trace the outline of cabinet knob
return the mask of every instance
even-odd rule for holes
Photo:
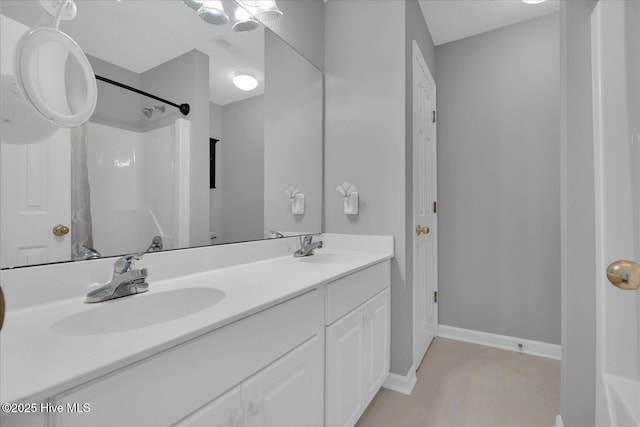
[[[264,400],[262,395],[257,395],[250,400],[249,405],[249,410],[252,415],[256,415],[261,409],[263,405]]]

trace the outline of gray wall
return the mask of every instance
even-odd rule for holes
[[[407,93],[408,97],[412,99],[412,41],[415,40],[420,48],[422,54],[433,76],[435,69],[435,65],[436,49],[422,12],[417,0],[405,0],[405,6],[406,26],[405,30],[406,34],[405,54],[406,58]],[[412,102],[408,99],[407,106],[412,106]],[[412,127],[409,133],[412,134]],[[407,116],[411,119],[411,114]]]
[[[405,3],[357,0],[328,1],[325,6],[325,209],[326,232],[337,233],[393,235],[395,240],[395,256],[391,268],[391,371],[403,375],[407,373],[412,363],[412,287],[406,282],[405,225],[406,196],[405,188]],[[343,212],[343,200],[334,187],[345,180],[359,186],[360,208],[358,216],[346,216]]]
[[[324,66],[324,2],[321,0],[279,0],[278,5],[284,14],[281,18],[271,21],[265,22],[265,26],[269,28],[321,70]]]
[[[96,108],[91,118],[92,122],[134,131],[141,131],[143,126],[143,119],[147,119],[142,112],[142,96],[135,93],[98,80],[97,87],[98,92]],[[96,75],[102,76],[136,88],[141,88],[141,75],[92,56],[86,55]]]
[[[236,242],[263,238],[264,196],[262,183],[264,175],[264,95],[254,97],[223,106],[221,114],[222,130],[220,145],[221,168],[220,172],[221,208],[221,233],[216,243]]]
[[[436,68],[438,99],[439,282],[439,324],[552,343],[560,344],[560,198],[559,54],[559,16],[553,14],[436,47]]]
[[[289,232],[322,232],[322,152],[323,76],[321,71],[285,43],[276,35],[267,29],[265,33],[264,158],[264,231],[267,238],[270,230]],[[292,214],[289,200],[285,197],[284,190],[292,185],[298,187],[305,196],[305,214]]]
[[[593,231],[595,227],[595,207],[592,101],[590,15],[596,4],[595,0],[561,1],[561,91],[562,97],[561,112],[562,134],[562,256],[563,260],[562,285],[562,414],[564,425],[568,427],[591,426],[595,425],[595,375],[596,361],[595,240]]]
[[[209,82],[209,57],[198,50],[193,50],[142,73],[142,90],[150,92],[162,98],[170,100],[176,103],[190,103],[191,110],[187,118],[191,123],[190,166],[190,246],[210,244],[209,235],[210,218],[209,211],[209,125],[210,115],[208,94]],[[165,114],[161,116],[163,121],[171,122],[179,117],[184,117],[178,110],[172,107],[167,107]],[[145,99],[145,103],[151,101]]]

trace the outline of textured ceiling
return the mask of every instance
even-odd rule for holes
[[[467,37],[555,12],[559,11],[559,0],[550,0],[544,3],[532,5],[524,3],[520,0],[419,0],[427,24],[436,46]]]

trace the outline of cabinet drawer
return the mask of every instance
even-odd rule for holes
[[[91,413],[61,413],[54,425],[87,427],[91,425],[112,426],[134,425],[139,426],[156,426],[171,425],[231,388],[323,329],[322,293],[317,289],[308,293],[193,340],[105,376],[58,397],[57,401],[65,406],[67,402],[90,403]]]
[[[387,260],[330,283],[327,285],[325,311],[325,324],[329,325],[384,289],[390,286],[390,261]]]

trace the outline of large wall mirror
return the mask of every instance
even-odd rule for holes
[[[23,33],[41,24],[43,13],[39,1],[2,1],[1,43],[2,89],[1,198],[2,268],[179,248],[247,241],[322,231],[322,161],[323,73],[262,24],[251,31],[233,31],[235,1],[222,1],[231,19],[226,25],[211,25],[180,0],[76,0],[77,16],[59,26],[84,50],[98,79],[97,108],[87,123],[72,129],[52,128],[38,119],[21,98],[14,76],[13,57],[16,45]],[[232,79],[241,74],[255,77],[258,86],[252,90],[240,90]],[[133,88],[178,105],[190,104],[188,115],[166,102],[127,89]],[[73,66],[65,66],[67,82],[74,78]],[[47,81],[41,81],[42,90],[47,92]]]

